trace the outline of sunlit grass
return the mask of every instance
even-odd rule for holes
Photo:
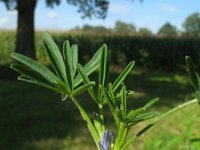
[[[133,147],[137,147],[142,150],[144,149],[151,150],[187,150],[189,146],[191,146],[192,142],[190,141],[194,138],[199,138],[199,130],[198,125],[199,127],[200,123],[198,119],[200,116],[200,110],[199,106],[195,105],[191,105],[193,106],[188,107],[172,116],[155,127],[150,131],[149,131],[143,136],[139,139]],[[199,143],[194,143],[199,150],[200,146]],[[161,108],[155,108],[156,110],[161,111],[163,112]],[[166,106],[165,110],[169,109]]]
[[[4,30],[0,30],[0,65],[3,64],[7,64],[11,62],[10,53],[14,50],[15,46],[15,32],[13,31]]]

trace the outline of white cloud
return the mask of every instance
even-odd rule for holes
[[[53,19],[57,18],[57,16],[56,12],[52,11],[53,12],[50,12],[47,14],[48,18]]]
[[[11,16],[16,16],[17,15],[17,11],[15,10],[10,10],[6,12],[6,15]]]
[[[12,18],[6,16],[4,17],[0,17],[0,28],[7,29],[11,29],[16,28],[16,20]]]
[[[16,23],[17,15],[17,11],[15,10],[12,10],[8,11],[4,11],[4,12],[0,17],[0,28],[7,29],[17,28],[16,27]]]
[[[175,6],[171,4],[162,4],[158,6],[160,7],[159,8],[164,11],[171,13],[179,13],[180,11],[180,9],[179,9]]]
[[[111,4],[109,8],[109,11],[112,13],[122,15],[126,15],[131,12],[130,11],[130,10],[127,6],[123,5],[115,4]]]
[[[0,20],[0,26],[5,26],[11,22],[11,20],[7,17],[1,17]]]
[[[0,18],[0,27],[7,28],[10,26],[11,26],[12,22],[13,23],[17,16],[15,15],[17,15],[17,11],[15,10],[11,10],[9,11],[5,11],[1,17]]]

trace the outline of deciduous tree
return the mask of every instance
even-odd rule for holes
[[[18,13],[17,29],[16,40],[16,46],[15,51],[19,52],[30,57],[35,58],[35,54],[34,33],[34,15],[38,0],[0,0],[0,2],[6,3],[5,4],[8,9],[16,9]],[[99,18],[105,18],[106,16],[109,3],[109,0],[66,0],[67,3],[71,5],[78,7],[78,12],[81,13],[83,18],[87,17],[91,18],[93,16]],[[46,3],[48,7],[52,7],[60,4],[62,0],[46,0]]]
[[[178,34],[176,27],[171,24],[168,22],[166,23],[160,28],[158,32],[158,36],[165,37],[173,37],[177,36],[177,32]]]
[[[151,31],[147,28],[142,27],[144,28],[139,28],[139,30],[137,34],[138,36],[145,37],[152,36],[153,35]]]
[[[183,26],[185,30],[185,31],[184,35],[188,37],[200,37],[200,14],[198,13],[193,13],[193,14],[187,17],[183,24]]]
[[[123,22],[121,21],[116,21],[114,31],[117,33],[127,34],[131,34],[132,35],[136,33],[136,28],[134,24],[130,23]]]

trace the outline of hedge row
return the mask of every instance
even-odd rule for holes
[[[61,35],[58,37],[54,36],[59,46],[62,47],[63,40],[68,39],[72,43],[77,43],[79,46],[80,60],[84,62],[88,60],[95,51],[104,43],[106,43],[111,53],[111,63],[118,65],[124,65],[132,60],[136,61],[137,66],[143,67],[151,69],[157,69],[169,71],[180,70],[184,69],[185,63],[185,56],[188,55],[192,57],[196,64],[200,70],[200,39],[194,39],[172,38],[162,38],[150,37],[144,38],[138,37],[124,36],[106,35],[82,34],[80,35]]]
[[[111,64],[123,66],[127,64],[130,60],[135,60],[137,66],[152,69],[158,69],[167,71],[180,70],[184,69],[185,63],[184,59],[187,54],[194,60],[199,70],[200,68],[200,39],[174,38],[167,38],[145,37],[146,38],[138,37],[127,36],[125,35],[107,34],[98,35],[90,33],[73,34],[65,33],[51,33],[59,46],[62,50],[62,44],[66,39],[70,41],[71,44],[74,43],[78,44],[79,50],[79,57],[81,62],[84,63],[89,59],[102,44],[106,43],[111,53]],[[3,36],[0,31],[0,39],[4,39],[0,41],[0,54],[2,61],[5,54],[1,52],[7,52],[8,54],[5,55],[5,57],[9,57],[9,54],[12,50],[11,48],[14,44],[15,35],[12,33],[7,34],[5,38],[5,32]],[[38,32],[36,34],[36,43],[37,55],[39,60],[44,62],[48,61],[47,57],[46,57],[43,44],[41,40],[42,33]],[[4,47],[1,46],[4,45]]]

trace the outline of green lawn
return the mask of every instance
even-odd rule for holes
[[[0,149],[3,150],[95,150],[95,146],[86,128],[86,124],[83,121],[76,108],[71,101],[61,101],[61,96],[39,87],[14,80],[0,80]],[[190,99],[194,98],[193,89],[186,75],[176,75],[167,73],[153,72],[148,73],[144,72],[135,72],[127,78],[126,83],[128,87],[136,92],[135,96],[131,97],[128,103],[128,108],[134,108],[142,105],[147,101],[157,96],[160,97],[160,101],[153,109],[163,113],[176,105]],[[136,149],[137,150],[186,150],[190,144],[190,140],[198,141],[200,130],[199,125],[200,127],[200,108],[194,105],[185,109],[168,119],[164,121],[159,125],[155,127],[145,135],[138,139],[136,143],[130,150]],[[88,111],[92,115],[96,109],[94,103],[88,98],[90,97],[86,94],[80,96],[80,102]],[[144,123],[130,130],[133,133],[146,124]],[[113,121],[108,119],[107,123],[109,126],[113,126]],[[199,142],[193,142],[199,150],[200,146]],[[115,79],[116,74],[112,74],[111,80]],[[110,112],[106,111],[107,117],[109,119]],[[91,78],[95,79],[95,74]]]

